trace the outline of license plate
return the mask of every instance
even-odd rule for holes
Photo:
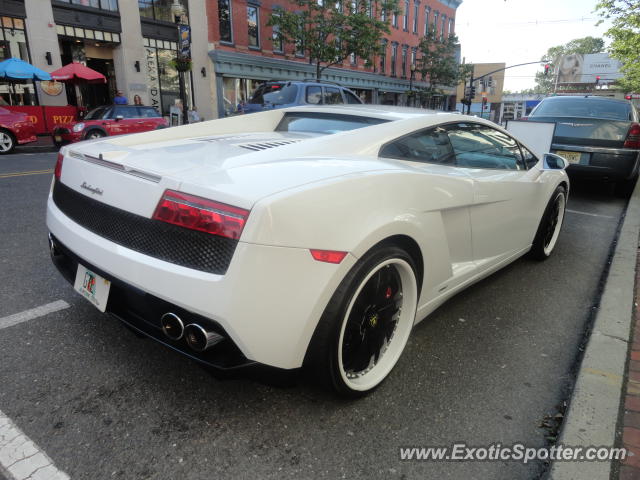
[[[581,155],[583,155],[579,152],[563,151],[558,150],[560,151],[556,151],[556,154],[563,157],[571,164],[579,164],[581,159]]]
[[[60,142],[62,141],[62,137],[60,136],[56,136],[54,137],[56,142]]]
[[[110,281],[105,279],[91,271],[79,263],[78,266],[74,286],[75,290],[97,307],[100,311],[104,312],[107,304],[110,287]]]

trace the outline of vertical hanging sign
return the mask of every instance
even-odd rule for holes
[[[156,49],[152,47],[145,47],[145,62],[148,84],[148,89],[151,105],[161,111],[161,98],[159,76]]]

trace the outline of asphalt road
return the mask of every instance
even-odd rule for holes
[[[50,263],[46,241],[45,206],[51,173],[6,177],[7,173],[53,169],[55,154],[13,155],[0,158],[0,318],[61,299],[71,304],[71,308],[0,330],[0,408],[73,479],[329,478],[378,478],[537,479],[545,468],[540,462],[525,465],[513,462],[400,462],[400,446],[448,446],[457,442],[478,446],[521,442],[531,446],[545,446],[547,431],[539,426],[546,415],[555,413],[567,394],[584,329],[598,300],[599,285],[625,203],[595,184],[574,184],[563,231],[553,257],[543,264],[523,258],[449,301],[415,329],[403,357],[389,379],[374,393],[362,400],[346,402],[305,383],[284,389],[245,379],[218,380],[191,362],[149,340],[140,339],[75,294]]]

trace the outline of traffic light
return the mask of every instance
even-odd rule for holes
[[[544,69],[544,75],[547,76],[548,76],[550,69],[550,64],[545,64]]]
[[[475,85],[471,87],[470,92],[470,97],[471,99],[475,98],[476,94],[476,89]]]
[[[601,77],[599,75],[595,77],[595,85],[598,86],[600,82]]]

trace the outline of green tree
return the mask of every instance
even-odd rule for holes
[[[444,87],[455,87],[470,77],[473,68],[472,64],[459,64],[455,55],[459,45],[457,36],[453,34],[441,41],[435,32],[431,32],[422,38],[418,47],[418,57],[416,71],[421,74],[427,86],[419,87],[416,94],[420,97],[421,101],[429,101],[431,97],[445,94]]]
[[[392,13],[398,11],[398,0],[356,0],[347,2],[323,0],[288,0],[297,7],[296,12],[278,8],[270,17],[268,25],[273,26],[284,41],[294,43],[297,50],[304,52],[316,69],[316,79],[320,79],[323,71],[330,66],[341,63],[352,54],[371,65],[375,56],[382,53],[381,37],[390,32],[389,24]]]
[[[613,26],[604,34],[613,40],[609,48],[611,56],[621,61],[623,65],[621,70],[624,76],[618,83],[625,91],[632,92],[640,91],[640,0],[601,0],[596,6],[596,10],[602,18],[611,20]]]
[[[603,39],[590,36],[575,39],[563,45],[560,45],[549,48],[546,54],[542,56],[541,63],[546,64],[548,63],[557,66],[561,57],[570,54],[587,54],[600,53],[604,51],[604,43]],[[545,94],[552,93],[555,89],[555,81],[554,68],[552,67],[546,76],[543,71],[537,72],[535,78],[536,85],[533,89],[536,94]]]

